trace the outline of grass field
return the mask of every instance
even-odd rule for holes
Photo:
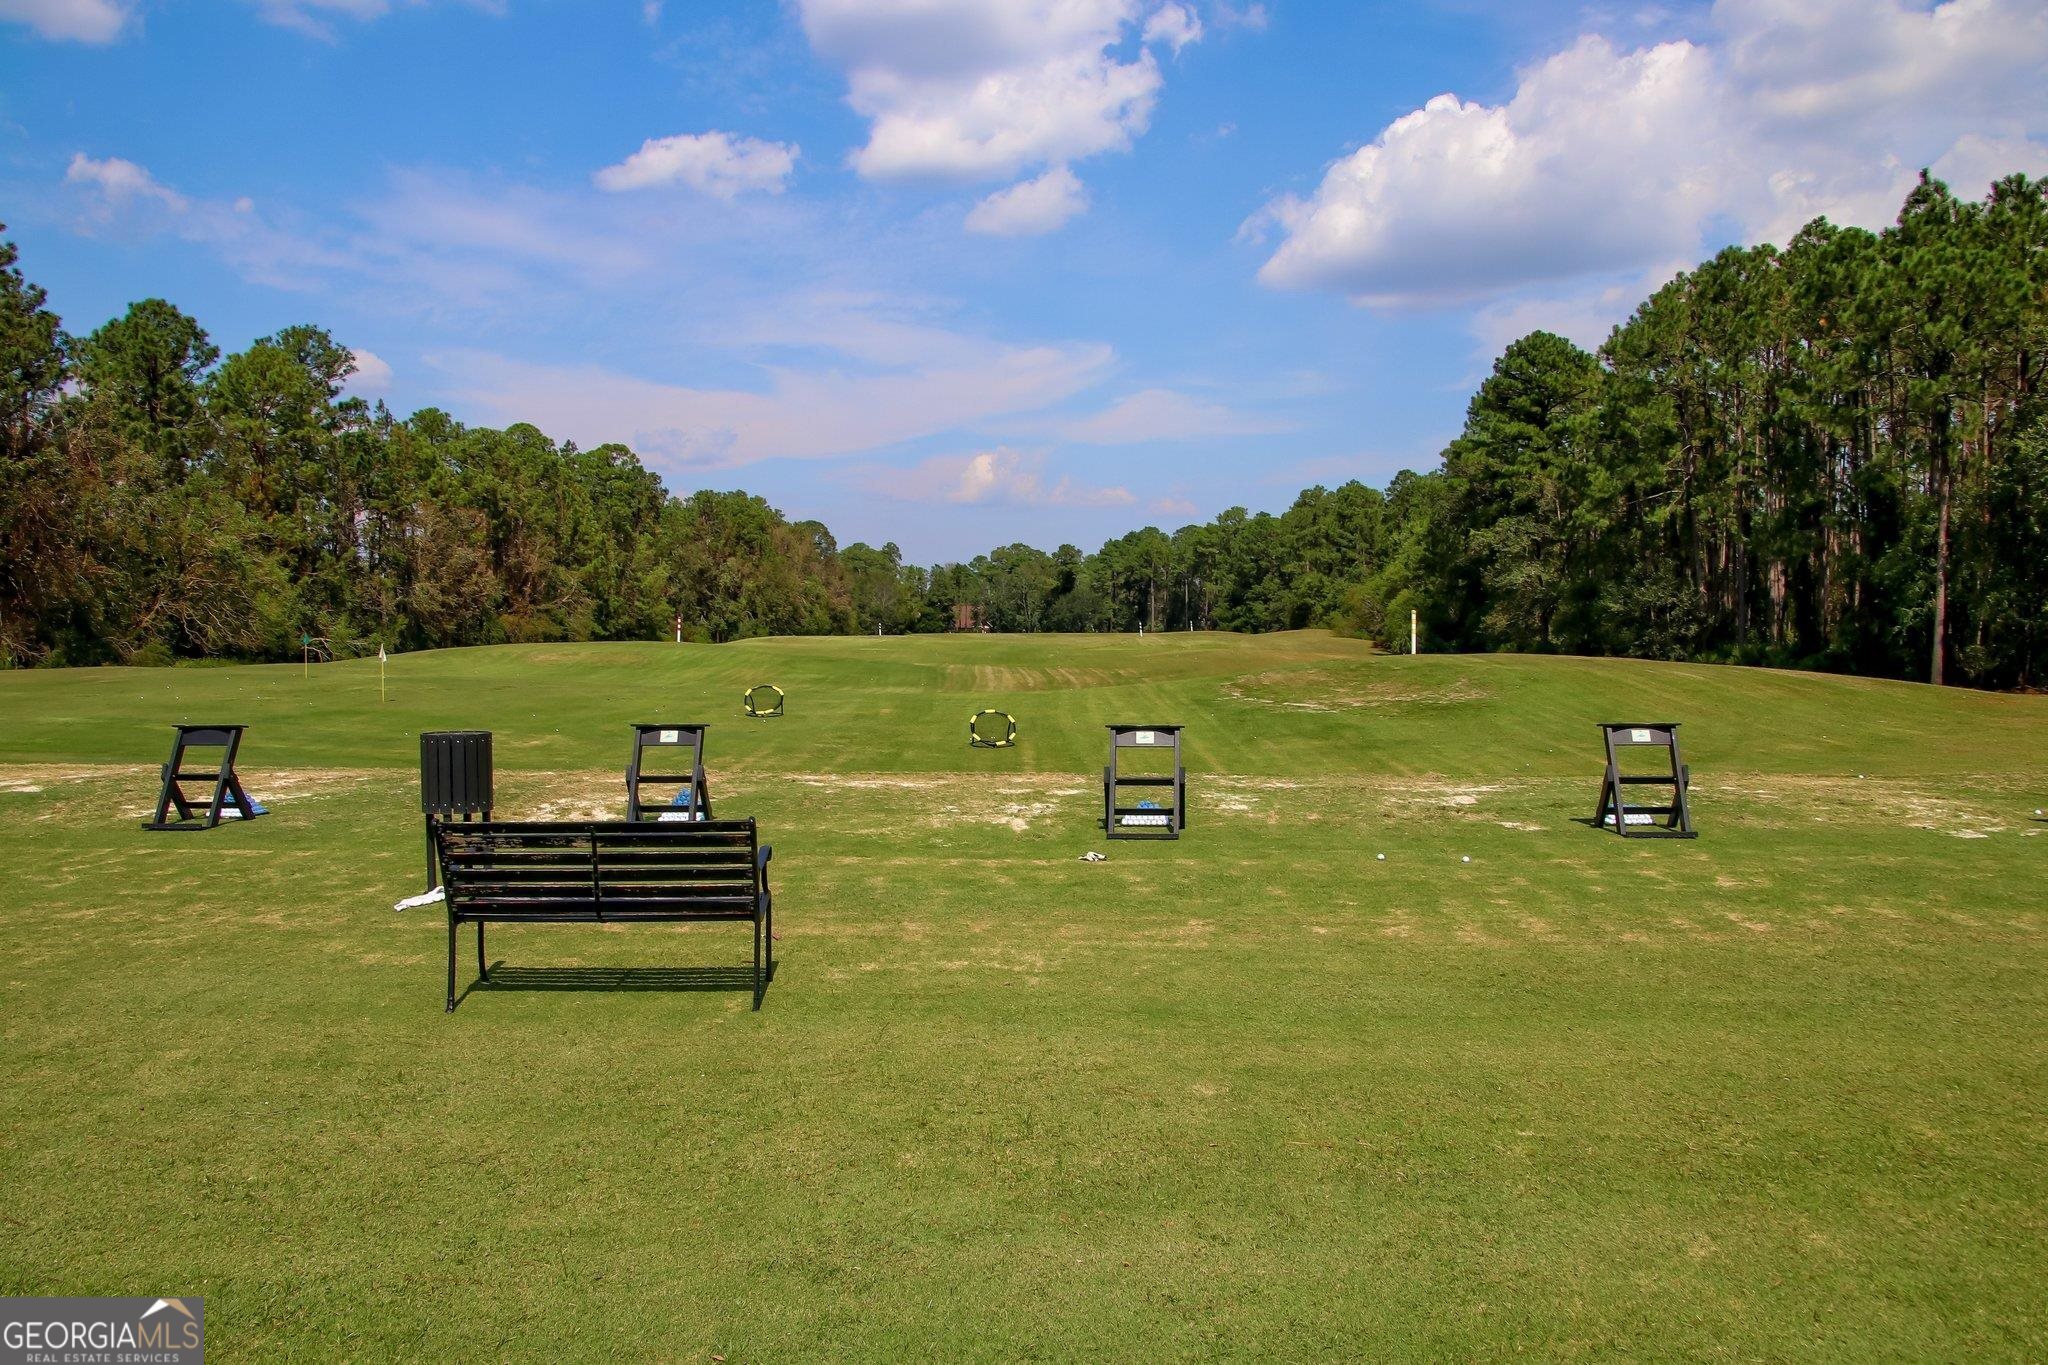
[[[1352,642],[1306,635],[866,639],[492,648],[396,658],[380,705],[376,664],[1,673],[0,1293],[203,1294],[215,1358],[1116,1359],[1579,1355],[1871,1358],[2048,1355],[2048,845],[2048,700],[1776,672],[1570,659],[1375,656]],[[749,948],[741,925],[493,928],[494,979],[442,1014],[443,918],[389,907],[421,887],[415,736],[429,727],[495,730],[501,816],[616,814],[632,721],[711,721],[711,787],[720,815],[757,814],[775,850],[779,971],[758,1014],[739,973]],[[1595,720],[1682,720],[1701,839],[1630,844],[1589,827],[1600,763]],[[1092,823],[1108,720],[1186,724],[1192,825],[1177,844],[1105,843]],[[246,722],[243,776],[271,817],[190,837],[140,832],[175,720]],[[1016,750],[969,750],[966,718],[983,705],[1018,715]],[[788,691],[785,719],[746,721],[739,693],[760,680]]]

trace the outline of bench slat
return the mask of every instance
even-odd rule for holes
[[[604,877],[636,878],[666,875],[748,879],[753,875],[755,863],[752,859],[728,860],[646,859],[615,862],[600,858],[597,864],[598,873]],[[450,875],[498,875],[538,877],[591,876],[593,863],[587,857],[579,862],[530,863],[517,860],[459,857],[449,860]]]
[[[473,825],[450,834],[451,845],[479,849],[536,850],[588,849],[594,843],[599,849],[644,849],[682,846],[710,851],[727,851],[754,846],[745,832],[721,831],[711,826],[711,822],[680,821],[672,822],[638,822],[600,833],[548,830],[513,833],[502,827],[480,830]]]
[[[626,923],[750,922],[754,917],[750,910],[710,910],[681,913],[671,910],[639,914],[631,912],[595,914],[587,909],[534,907],[506,907],[486,906],[455,911],[453,916],[459,923],[486,920],[494,922],[585,924]]]
[[[460,914],[484,908],[558,909],[593,916],[616,908],[622,911],[646,911],[650,909],[677,909],[702,908],[715,911],[729,909],[739,913],[749,913],[758,901],[755,896],[624,898],[600,903],[577,897],[505,896],[490,894],[465,900],[456,907]]]
[[[500,834],[523,838],[538,835],[571,835],[584,838],[639,834],[659,835],[661,831],[648,831],[644,826],[617,820],[579,820],[523,821],[498,820],[490,822],[477,822],[461,827],[464,833],[474,835]],[[733,834],[746,838],[753,826],[750,818],[708,820],[691,825],[692,834],[714,833]]]
[[[577,859],[549,860],[531,860],[477,857],[473,855],[452,854],[445,860],[449,875],[459,876],[470,873],[490,873],[499,871],[540,875],[571,876],[576,875],[589,876],[591,863],[587,855]]]

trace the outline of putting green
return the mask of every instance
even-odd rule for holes
[[[220,1356],[962,1359],[1506,1354],[2038,1356],[2048,1351],[2048,899],[2048,700],[1759,670],[1511,656],[1394,658],[1306,632],[1281,636],[969,637],[505,647],[393,658],[384,705],[369,663],[0,674],[0,838],[8,852],[0,957],[0,1293],[200,1294]],[[421,889],[416,734],[435,727],[495,730],[501,816],[619,815],[632,722],[712,723],[706,761],[719,815],[757,814],[775,850],[779,970],[760,1013],[749,1012],[740,925],[493,928],[494,982],[440,1013],[444,921],[391,903]],[[1683,721],[1698,842],[1631,843],[1593,829],[1601,720]],[[1191,823],[1178,843],[1105,843],[1094,827],[1108,721],[1185,724]],[[241,774],[268,818],[192,836],[140,832],[176,720],[248,724]],[[1016,748],[969,750],[959,718],[983,706],[1018,717]],[[772,726],[746,721],[737,698],[771,676],[794,703]]]

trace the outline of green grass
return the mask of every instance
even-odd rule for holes
[[[1377,656],[1313,633],[1270,637],[864,639],[502,648],[401,657],[380,706],[374,664],[1,674],[0,1293],[204,1294],[216,1358],[1123,1359],[1509,1355],[2037,1358],[2048,1352],[2048,823],[2048,700],[1777,672],[1566,659]],[[495,730],[502,815],[616,813],[631,721],[711,721],[711,786],[720,814],[757,814],[774,846],[780,969],[759,1014],[740,985],[676,991],[627,969],[742,966],[740,926],[493,928],[500,980],[440,1012],[444,921],[388,907],[420,886],[415,734],[439,726]],[[1633,844],[1591,829],[1601,719],[1684,721],[1700,840]],[[1178,844],[1105,843],[1091,825],[1107,720],[1186,724],[1192,825]],[[191,837],[138,831],[177,719],[246,721],[245,778],[272,817]],[[1017,749],[970,750],[967,717],[984,705],[1018,716]],[[760,680],[788,691],[785,719],[748,722],[739,693]]]

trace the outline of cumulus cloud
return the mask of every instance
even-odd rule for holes
[[[1891,109],[1896,117],[1931,117],[1942,123],[2005,115],[2015,99],[2039,112],[2043,99],[2038,67],[2048,50],[2048,10],[2029,0],[1949,0],[1931,7],[1884,0],[1719,0],[1713,14],[1732,79],[1767,118],[1855,134],[1877,110]]]
[[[781,193],[800,153],[797,146],[715,131],[648,139],[623,162],[599,170],[593,178],[599,188],[615,192],[681,184],[726,201],[747,190]]]
[[[1169,3],[1154,12],[1146,22],[1143,32],[1144,42],[1164,44],[1177,54],[1186,46],[1199,40],[1203,34],[1203,28],[1200,20],[1191,8],[1183,4]]]
[[[1930,167],[1933,174],[1962,195],[1979,198],[1996,181],[2016,172],[2039,178],[2048,176],[2048,144],[2019,137],[1990,137],[1968,133],[1960,139]]]
[[[1061,164],[1034,178],[984,197],[968,214],[965,225],[971,231],[987,235],[1010,236],[1042,235],[1057,230],[1073,217],[1085,211],[1088,202],[1085,188],[1069,168]]]
[[[135,201],[153,201],[177,213],[186,212],[190,202],[182,195],[161,183],[148,171],[137,163],[118,157],[95,159],[80,152],[75,153],[68,166],[65,179],[67,184],[88,187],[98,192],[107,207],[114,208]]]
[[[1592,35],[1524,70],[1510,100],[1491,106],[1444,94],[1386,126],[1371,142],[1330,165],[1313,193],[1274,199],[1246,224],[1246,236],[1280,235],[1259,276],[1271,287],[1334,290],[1370,306],[1408,306],[1496,300],[1519,290],[1696,256],[1711,233],[1732,228],[1749,240],[1782,240],[1815,215],[1872,227],[1891,219],[1918,166],[1942,163],[1981,178],[1994,155],[2018,168],[2039,163],[2048,126],[2048,10],[2029,0],[1951,0],[1924,10],[1898,0],[1720,0],[1703,35],[1625,51]]]
[[[1259,274],[1269,286],[1339,290],[1372,304],[1458,302],[1528,281],[1561,278],[1643,256],[1692,233],[1711,202],[1708,180],[1670,162],[1671,150],[1716,142],[1710,61],[1702,51],[1683,41],[1623,55],[1601,38],[1588,38],[1526,73],[1512,102],[1494,108],[1443,94],[1388,126],[1375,141],[1333,164],[1312,197],[1278,199],[1267,211],[1285,237]]]
[[[1163,79],[1152,46],[1176,49],[1199,37],[1199,21],[1179,3],[1148,12],[1132,0],[797,0],[801,21],[814,50],[847,70],[850,105],[869,122],[868,140],[850,158],[858,173],[873,180],[927,179],[969,181],[1014,177],[1037,168],[1056,167],[1093,155],[1126,149],[1147,127]],[[1139,49],[1127,58],[1116,53],[1136,30]]]
[[[1049,483],[1044,475],[1045,455],[1043,451],[1023,451],[1001,446],[967,455],[930,457],[908,471],[871,471],[869,482],[876,490],[899,500],[974,505],[1074,507],[1112,507],[1133,504],[1137,498],[1125,487],[1084,484],[1064,475]]]
[[[134,12],[133,0],[0,0],[0,20],[25,24],[43,38],[54,41],[74,41],[92,44],[107,44],[121,36]]]
[[[387,392],[393,379],[393,371],[389,363],[371,351],[358,348],[351,351],[354,371],[347,381],[347,387],[359,394],[372,395]]]

